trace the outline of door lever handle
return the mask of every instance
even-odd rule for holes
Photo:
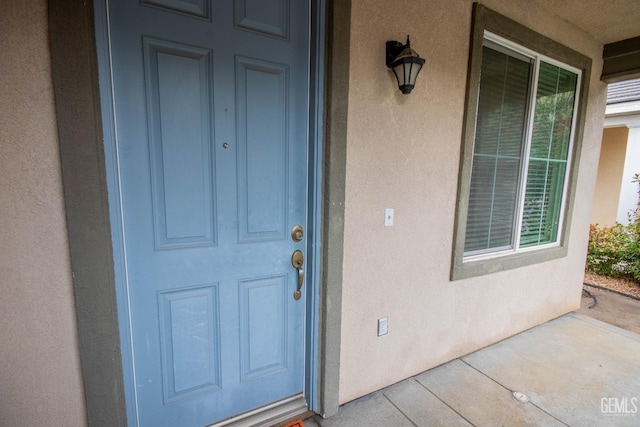
[[[304,257],[300,249],[293,252],[291,260],[293,267],[297,270],[298,274],[298,283],[296,291],[294,293],[294,299],[298,301],[301,297],[301,289],[303,285],[304,279],[304,271],[302,267],[304,261]]]
[[[294,293],[294,299],[298,301],[301,297],[301,289],[303,284],[304,278],[304,271],[302,268],[298,268],[298,286],[295,292]]]

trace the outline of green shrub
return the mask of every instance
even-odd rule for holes
[[[591,225],[590,230],[586,268],[600,275],[615,277],[627,277],[640,282],[640,219],[632,218],[629,225],[625,226],[619,223],[611,227],[600,228],[596,225]]]
[[[614,277],[627,277],[640,283],[640,204],[635,212],[629,213],[629,226],[618,223],[611,227],[599,228],[597,224],[590,226],[590,230],[586,268],[597,274]],[[640,185],[640,174],[635,174],[632,182]]]

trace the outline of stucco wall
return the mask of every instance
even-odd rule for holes
[[[0,419],[1,426],[51,425],[56,426],[80,426],[86,423],[79,360],[65,215],[63,204],[60,166],[52,88],[47,30],[47,4],[45,0],[26,2],[18,0],[0,1],[0,290]]]
[[[625,163],[625,158],[627,146],[627,141],[629,129],[627,127],[605,128],[603,134],[602,145],[597,175],[591,223],[603,226],[609,226],[615,224],[618,212],[623,171]]]
[[[547,14],[530,1],[490,0],[483,2],[486,6],[594,59],[582,155],[580,162],[568,256],[557,260],[496,274],[450,282],[450,272],[472,7],[472,0],[393,1],[377,0],[354,0],[352,10],[345,219],[340,388],[340,403],[345,402],[502,339],[579,307],[587,238],[607,88],[599,80],[602,46],[574,27]],[[413,47],[427,60],[413,93],[404,97],[398,90],[393,74],[384,66],[384,43],[390,39],[403,40],[410,33]],[[389,316],[389,334],[378,338],[376,332],[377,319],[384,316]],[[395,226],[384,227],[384,208],[395,208]]]
[[[640,127],[636,126],[630,125],[628,129],[628,136],[626,146],[626,151],[624,165],[621,178],[620,193],[616,219],[618,223],[629,224],[630,215],[638,211],[638,183],[634,182],[636,174],[640,173]]]

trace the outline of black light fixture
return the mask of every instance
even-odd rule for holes
[[[386,41],[386,63],[387,67],[391,68],[395,75],[398,83],[399,88],[403,94],[409,94],[414,87],[417,76],[425,62],[410,45],[409,35],[405,45],[397,41]]]

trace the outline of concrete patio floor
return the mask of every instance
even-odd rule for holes
[[[619,328],[577,313],[571,313],[488,347],[453,361],[344,405],[337,416],[326,419],[316,416],[304,421],[307,427],[340,427],[363,426],[397,427],[408,426],[556,426],[640,426],[640,335]],[[522,392],[530,399],[527,404],[513,398],[513,392]]]

